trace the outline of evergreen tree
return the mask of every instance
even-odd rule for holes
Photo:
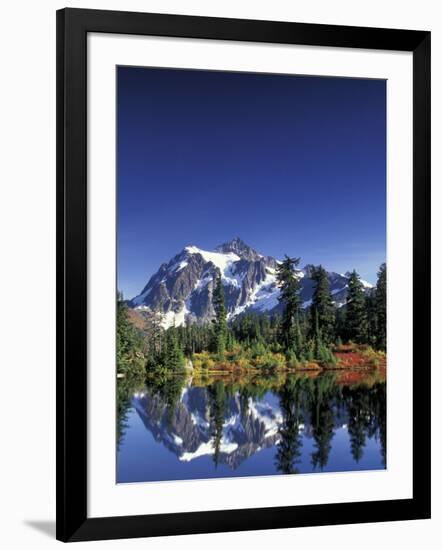
[[[232,331],[228,329],[227,333],[227,337],[226,346],[227,351],[232,351],[233,347],[234,347],[235,343],[234,337]]]
[[[168,329],[166,336],[166,340],[164,348],[163,357],[163,364],[166,369],[173,371],[181,371],[184,366],[184,356],[178,341],[177,332],[175,326]]]
[[[330,291],[329,283],[325,269],[321,265],[314,269],[311,278],[316,284],[312,297],[311,314],[310,336],[314,338],[320,338],[324,343],[329,344],[334,341],[335,310]]]
[[[336,309],[335,314],[335,321],[336,343],[342,346],[342,342],[348,340],[348,333],[346,323],[346,319],[345,308],[341,307]]]
[[[346,327],[348,338],[357,343],[364,343],[366,339],[366,307],[363,286],[359,276],[354,269],[350,276],[348,286],[346,317]]]
[[[372,346],[377,347],[378,321],[376,303],[376,299],[375,292],[369,293],[365,296],[366,322],[367,331],[366,338],[366,342]]]
[[[377,325],[376,344],[379,349],[386,350],[386,335],[387,313],[386,309],[387,307],[387,295],[386,297],[387,289],[387,278],[386,265],[384,262],[380,267],[378,274],[378,278],[376,288],[376,307]]]
[[[215,341],[214,345],[215,351],[219,356],[223,355],[225,351],[227,343],[227,335],[228,331],[227,322],[227,316],[224,295],[224,288],[222,283],[221,274],[219,274],[216,280],[213,296],[213,302],[216,314],[215,325]]]
[[[128,308],[123,299],[121,294],[118,294],[117,301],[117,306],[116,319],[117,323],[116,332],[116,349],[117,369],[119,373],[133,376],[144,375],[145,371],[145,359],[143,342],[143,338],[141,332],[137,330],[129,320],[128,312]]]
[[[148,313],[144,312],[143,314],[145,318],[145,331],[148,348],[147,363],[147,370],[155,370],[162,365],[162,362],[164,358],[166,341],[165,329],[162,327],[163,315],[161,311],[158,309]]]
[[[119,296],[117,303],[117,308],[116,317],[117,321],[116,342],[116,348],[117,364],[119,372],[123,372],[126,370],[128,362],[128,354],[130,350],[131,339],[130,334],[130,325],[127,316],[127,306]]]
[[[284,308],[281,321],[281,343],[286,351],[291,350],[298,354],[302,346],[302,335],[300,327],[300,311],[301,307],[300,290],[300,281],[295,272],[295,268],[299,265],[300,258],[292,258],[286,255],[284,260],[277,266],[276,273],[277,279],[280,289],[280,293],[278,300],[283,304]]]

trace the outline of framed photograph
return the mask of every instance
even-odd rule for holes
[[[430,32],[74,9],[63,9],[57,17],[57,539],[73,541],[430,518]]]

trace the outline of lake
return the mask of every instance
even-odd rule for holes
[[[310,473],[386,469],[386,390],[385,375],[377,372],[345,372],[245,377],[219,376],[192,377],[158,376],[142,384],[118,380],[117,483]]]

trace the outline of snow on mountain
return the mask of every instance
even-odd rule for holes
[[[219,270],[221,274],[221,277],[225,284],[228,284],[239,287],[241,284],[241,276],[235,277],[235,263],[242,259],[236,254],[232,252],[225,253],[205,251],[194,246],[187,246],[184,250],[191,254],[200,254],[206,262],[215,265]]]
[[[162,324],[166,328],[173,325],[178,326],[190,323],[202,323],[212,320],[215,314],[212,297],[216,279],[220,274],[223,283],[228,320],[249,311],[274,313],[280,307],[278,299],[279,291],[276,280],[276,268],[279,262],[274,257],[262,255],[238,238],[218,246],[214,251],[207,251],[192,245],[187,246],[167,263],[162,264],[159,269],[150,279],[139,295],[129,301],[129,306],[140,310],[157,311],[163,314]],[[341,274],[330,272],[328,276],[332,295],[337,307],[342,306],[346,300],[349,273]],[[301,297],[304,307],[310,306],[314,285],[311,276],[314,266],[307,265],[296,273],[301,281]],[[367,291],[374,287],[369,283],[362,281]]]
[[[215,252],[211,252],[200,249],[194,246],[187,246],[184,250],[191,254],[199,254],[203,257],[206,262],[212,262],[215,266],[219,268],[222,274],[234,263],[240,260],[239,256],[231,252],[225,253]]]

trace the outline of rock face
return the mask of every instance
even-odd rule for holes
[[[277,311],[279,291],[276,281],[276,269],[278,262],[275,258],[262,255],[238,238],[217,246],[214,251],[206,251],[194,246],[187,246],[167,263],[162,264],[159,269],[150,279],[139,295],[129,301],[129,307],[163,312],[164,316],[163,325],[167,327],[173,324],[177,326],[190,323],[203,323],[212,320],[215,314],[212,299],[215,279],[220,273],[223,282],[226,306],[229,320],[246,311],[265,312],[271,314]],[[348,276],[330,272],[328,276],[333,297],[337,306],[343,305],[347,294]],[[315,284],[310,277],[314,266],[308,265],[298,271],[302,287],[301,296],[305,308],[309,306]],[[372,287],[368,283],[364,283],[367,289]]]

